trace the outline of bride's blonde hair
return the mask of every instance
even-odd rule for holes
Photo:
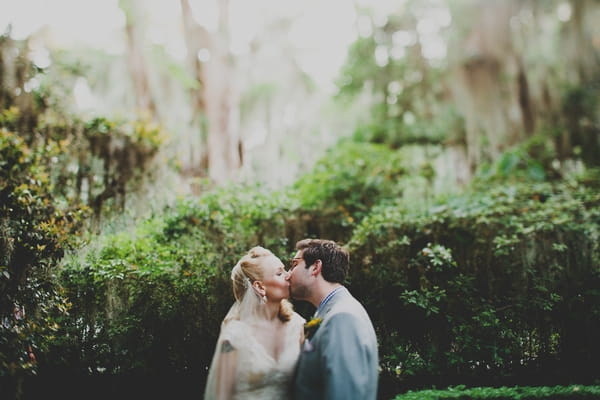
[[[253,289],[252,293],[248,293],[248,290],[251,289],[252,283],[264,279],[264,269],[263,262],[266,257],[275,256],[271,251],[260,246],[256,246],[249,250],[238,262],[232,271],[231,276],[233,287],[233,291],[235,298],[238,303],[242,303],[246,295],[260,297]],[[281,299],[278,316],[281,321],[285,322],[290,320],[293,314],[293,308],[291,303],[285,299]]]

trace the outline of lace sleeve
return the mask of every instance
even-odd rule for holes
[[[237,321],[229,321],[222,326],[209,372],[204,395],[204,400],[220,400],[231,399],[235,390],[235,383],[238,354],[239,338],[241,331],[237,325],[241,323]]]

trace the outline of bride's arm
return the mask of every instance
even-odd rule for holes
[[[236,369],[238,352],[236,348],[227,340],[221,343],[220,354],[220,359],[217,378],[217,400],[228,400],[232,398],[234,393]]]
[[[238,354],[238,350],[233,346],[229,340],[226,339],[220,342],[216,351],[207,383],[207,389],[205,393],[205,400],[228,400],[232,399],[235,392],[235,387],[236,369]]]

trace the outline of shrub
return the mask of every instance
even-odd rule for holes
[[[465,388],[464,386],[450,387],[446,390],[433,390],[411,391],[401,395],[396,396],[394,400],[434,400],[457,399],[484,399],[507,400],[517,399],[521,400],[546,399],[568,399],[572,400],[579,399],[596,399],[600,394],[600,386],[572,385],[568,386],[536,387],[527,386],[517,387],[501,387],[497,388],[489,387],[483,387]]]
[[[395,199],[402,196],[402,178],[407,172],[401,153],[391,150],[388,146],[369,143],[358,143],[350,141],[342,141],[338,146],[330,150],[314,167],[311,171],[300,178],[290,189],[289,196],[298,200],[299,206],[294,212],[297,218],[304,220],[305,232],[299,237],[312,236],[326,236],[334,240],[345,242],[350,238],[354,226],[370,213],[372,207],[379,203]]]
[[[194,371],[201,376],[209,365],[222,319],[234,301],[231,288],[230,273],[237,260],[252,246],[263,245],[282,257],[286,252],[287,244],[285,222],[287,200],[256,188],[233,186],[209,192],[198,201],[181,200],[163,215],[146,221],[133,231],[106,235],[101,244],[84,256],[69,258],[61,274],[61,280],[73,305],[70,315],[61,319],[60,338],[49,357],[48,367],[78,371],[90,370],[94,374],[133,374],[182,373]]]
[[[510,376],[522,369],[553,370],[553,360],[560,360],[568,376],[585,375],[585,367],[600,355],[600,348],[593,338],[600,334],[600,247],[600,198],[597,191],[575,184],[564,183],[558,184],[500,186],[447,199],[428,213],[408,213],[399,206],[386,206],[378,208],[356,228],[349,246],[354,261],[351,273],[351,290],[364,301],[377,329],[385,373],[405,379],[413,376],[461,377]]]
[[[86,213],[82,208],[61,208],[52,202],[52,189],[48,176],[48,166],[57,149],[51,142],[45,146],[30,147],[17,135],[0,126],[0,291],[2,295],[0,299],[0,376],[18,376],[35,371],[37,357],[55,337],[57,317],[67,310],[68,304],[54,278],[58,264],[64,253],[76,240],[76,234]]]

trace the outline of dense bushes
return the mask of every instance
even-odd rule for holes
[[[472,382],[490,377],[507,378],[531,373],[564,379],[595,377],[582,366],[600,356],[599,345],[593,340],[600,332],[600,260],[599,249],[600,203],[597,172],[578,181],[561,179],[542,143],[535,140],[507,154],[479,178],[481,182],[460,195],[438,199],[437,206],[429,207],[433,170],[426,156],[416,163],[409,151],[370,143],[341,142],[291,187],[275,193],[259,187],[235,186],[210,192],[197,199],[184,199],[130,231],[104,235],[81,252],[65,258],[58,285],[54,274],[70,239],[74,239],[88,204],[98,217],[108,208],[124,207],[126,193],[140,182],[143,171],[134,170],[134,166],[148,166],[159,147],[163,131],[153,124],[114,122],[99,117],[86,123],[46,113],[24,120],[18,108],[3,109],[0,121],[1,180],[0,193],[0,288],[8,295],[2,298],[1,374],[12,375],[35,368],[29,353],[36,353],[41,375],[146,376],[173,374],[203,377],[210,361],[220,322],[232,302],[229,273],[237,258],[256,243],[269,248],[285,260],[292,253],[295,241],[308,236],[328,237],[348,245],[354,262],[348,286],[367,306],[379,335],[382,369],[382,387],[391,394],[421,384]],[[306,316],[311,309],[298,303],[296,308]],[[392,380],[401,385],[385,389]]]
[[[424,390],[415,392],[411,391],[405,394],[397,396],[394,400],[435,400],[458,399],[480,399],[509,400],[516,399],[523,400],[546,399],[563,399],[567,400],[586,399],[597,399],[600,395],[600,386],[594,386],[575,385],[565,386],[543,387],[502,387],[498,388],[482,387],[477,387],[468,389],[463,386],[451,387],[446,390]]]
[[[107,236],[105,243],[82,259],[74,258],[68,262],[60,277],[73,305],[69,316],[62,321],[60,338],[48,362],[52,367],[77,371],[89,370],[96,374],[129,374],[184,373],[192,370],[201,377],[210,361],[221,321],[233,301],[229,274],[237,259],[250,247],[260,243],[283,255],[285,251],[284,198],[270,196],[255,189],[239,188],[235,190],[225,188],[206,195],[198,202],[182,201],[161,218],[149,220],[135,231]]]
[[[2,127],[2,120],[0,117],[0,294],[0,376],[19,376],[34,369],[36,364],[36,355],[41,355],[54,336],[56,329],[56,318],[68,308],[54,275],[57,265],[80,227],[84,210],[79,208],[61,208],[52,202],[51,187],[48,176],[49,161],[55,154],[56,148],[50,145],[42,147],[30,147],[18,136]]]
[[[298,204],[288,222],[291,229],[295,228],[298,233],[295,238],[300,239],[306,235],[327,237],[340,242],[348,241],[356,224],[368,215],[374,205],[401,197],[404,189],[405,177],[410,171],[402,152],[394,151],[384,145],[346,141],[342,141],[338,146],[332,149],[320,160],[316,164],[310,172],[299,179],[292,187],[289,194]]]
[[[375,322],[380,340],[383,364],[388,373],[410,380],[414,376],[449,379],[454,376],[500,378],[534,371],[552,376],[560,370],[565,378],[590,376],[585,367],[600,355],[600,347],[595,339],[600,333],[600,196],[597,191],[574,183],[498,186],[484,191],[480,188],[456,198],[448,198],[427,213],[409,214],[396,205],[378,208],[356,229],[349,245],[353,258],[352,290],[364,301]]]
[[[446,198],[428,211],[407,211],[400,198],[392,205],[390,195],[356,225],[348,244],[353,257],[349,288],[365,303],[376,327],[380,343],[383,389],[391,394],[421,384],[472,382],[487,379],[492,382],[535,374],[564,380],[594,378],[582,367],[600,355],[599,345],[593,340],[600,332],[600,283],[599,260],[600,194],[576,181],[556,183],[501,185],[484,190],[477,188],[460,196]],[[70,315],[61,321],[59,338],[46,366],[91,371],[95,374],[152,374],[176,372],[203,376],[210,361],[221,319],[233,301],[228,274],[239,256],[256,243],[270,248],[283,259],[292,254],[294,241],[311,233],[311,216],[305,203],[291,199],[289,191],[270,193],[259,188],[232,187],[209,193],[197,201],[183,200],[163,215],[147,221],[135,231],[105,236],[105,242],[83,257],[70,258],[61,276],[72,306]],[[328,221],[341,232],[346,228],[342,219]],[[323,190],[324,200],[336,190]],[[358,196],[364,184],[354,186]],[[390,389],[390,381],[400,383]]]
[[[364,302],[376,326],[380,344],[383,395],[392,395],[409,388],[470,382],[509,382],[517,377],[538,376],[565,381],[598,378],[583,366],[600,356],[600,348],[594,340],[600,333],[600,252],[599,248],[600,206],[597,175],[593,170],[580,180],[560,180],[553,183],[504,182],[496,175],[493,185],[481,181],[460,195],[442,197],[432,206],[409,204],[403,194],[412,173],[405,166],[400,153],[379,146],[344,143],[315,166],[314,170],[288,189],[273,193],[260,187],[234,186],[210,192],[198,199],[182,199],[173,206],[138,225],[135,230],[103,235],[81,253],[69,255],[60,271],[62,314],[53,313],[52,338],[37,355],[41,376],[124,376],[191,375],[201,382],[211,358],[220,322],[232,303],[229,273],[236,260],[249,248],[257,244],[270,248],[284,260],[293,253],[294,241],[307,236],[333,237],[349,246],[353,266],[348,284],[352,292]],[[309,308],[297,303],[298,310],[308,316]],[[20,200],[19,207],[33,206]],[[10,191],[20,193],[16,185]]]
[[[57,271],[66,251],[79,246],[87,239],[81,234],[91,225],[92,210],[98,222],[109,206],[114,210],[124,206],[126,194],[140,187],[146,175],[143,170],[153,159],[163,138],[163,131],[155,124],[139,121],[110,121],[104,118],[95,118],[85,122],[67,112],[67,98],[61,99],[58,107],[52,85],[45,85],[45,72],[30,60],[28,41],[17,41],[0,34],[0,393],[9,398],[21,398],[24,377],[37,374],[39,366],[49,365],[48,357],[61,334],[60,325],[71,306],[57,277]],[[77,303],[72,310],[79,311],[82,307]],[[91,285],[84,290],[92,292],[96,289]],[[73,320],[84,317],[72,316]]]
[[[383,395],[413,387],[485,381],[495,383],[536,376],[564,381],[599,379],[596,370],[585,368],[600,356],[600,256],[599,252],[600,202],[597,171],[578,181],[564,180],[565,164],[575,168],[597,165],[594,117],[598,99],[593,90],[572,88],[563,100],[569,137],[559,134],[561,123],[504,153],[495,165],[483,170],[476,185],[460,195],[438,199],[437,206],[430,207],[436,171],[431,146],[420,147],[421,160],[409,160],[408,143],[462,146],[464,122],[453,107],[435,105],[431,96],[446,97],[434,83],[435,73],[413,80],[409,64],[393,61],[396,71],[407,78],[401,85],[388,67],[373,89],[386,100],[373,108],[375,124],[358,129],[354,138],[380,143],[341,142],[290,188],[275,193],[254,187],[222,188],[196,199],[180,200],[175,206],[139,225],[135,230],[101,236],[79,254],[71,254],[55,277],[64,253],[78,233],[89,206],[98,222],[105,213],[125,211],[127,195],[138,190],[151,170],[150,166],[160,149],[164,133],[158,125],[146,122],[111,121],[101,117],[83,121],[66,113],[68,100],[52,97],[40,69],[27,59],[28,46],[0,35],[0,327],[0,377],[39,372],[42,376],[146,377],[189,374],[201,381],[210,361],[220,321],[233,301],[228,274],[238,257],[256,243],[269,248],[284,259],[293,253],[293,243],[306,236],[327,237],[349,245],[354,263],[348,285],[367,307],[376,327],[380,343]],[[373,68],[375,41],[361,39],[353,51],[360,56],[366,49]],[[341,92],[359,90],[371,78],[360,71],[358,79],[349,79]],[[573,138],[572,146],[557,145],[559,138]],[[365,57],[355,57],[357,69],[365,67]],[[421,83],[438,89],[422,92]],[[298,303],[296,308],[307,315],[308,309]],[[72,89],[62,80],[66,94]]]
[[[69,316],[63,319],[54,350],[47,360],[52,369],[90,370],[97,374],[150,374],[165,370],[174,371],[194,371],[201,375],[210,361],[220,322],[233,301],[229,276],[231,269],[239,257],[251,247],[260,244],[272,250],[285,261],[292,254],[295,241],[310,235],[348,236],[354,221],[364,217],[371,205],[394,196],[396,192],[393,185],[384,185],[401,171],[399,159],[389,165],[396,155],[388,149],[374,145],[363,145],[363,158],[358,157],[359,146],[348,142],[318,166],[313,174],[286,190],[274,193],[260,187],[238,186],[226,187],[207,193],[198,200],[182,199],[163,214],[147,221],[134,231],[108,235],[84,256],[74,256],[66,261],[61,278],[72,305]],[[354,159],[356,168],[344,171],[341,166]]]

